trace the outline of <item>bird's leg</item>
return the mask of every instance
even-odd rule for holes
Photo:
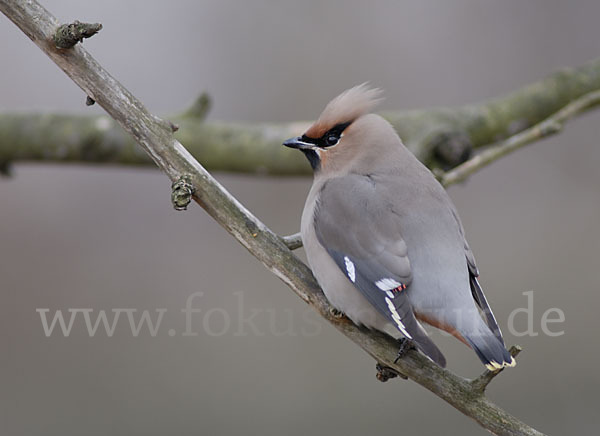
[[[399,347],[396,358],[394,361],[395,364],[399,360],[406,355],[406,353],[410,350],[416,349],[415,345],[408,339],[403,337],[399,339]]]
[[[392,378],[399,377],[406,380],[408,377],[394,369],[384,365],[378,362],[376,365],[377,372],[376,377],[380,382],[385,382]],[[395,358],[394,363],[397,363],[397,361],[406,355],[407,351],[411,350],[416,348],[412,342],[406,338],[401,338],[397,341],[399,342],[399,347],[396,359]]]
[[[400,373],[392,368],[386,366],[380,363],[376,363],[376,368],[377,372],[376,377],[378,381],[385,382],[393,378],[399,377],[406,380],[408,377]]]

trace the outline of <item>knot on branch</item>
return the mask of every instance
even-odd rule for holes
[[[543,137],[548,136],[559,133],[562,129],[563,125],[559,122],[552,120],[547,120],[547,121],[540,124],[540,135]]]
[[[180,127],[179,126],[178,124],[171,122],[173,121],[168,120],[169,127],[172,133],[174,133],[178,131]]]
[[[391,368],[377,362],[376,367],[376,378],[381,382],[386,382],[390,379],[394,378],[399,377],[405,380],[409,378],[408,377]]]
[[[440,164],[443,169],[447,170],[456,166],[466,161],[471,157],[473,146],[470,138],[465,132],[457,131],[451,132],[443,132],[436,135],[429,141],[434,157]]]
[[[190,202],[195,191],[195,189],[191,183],[191,177],[188,175],[182,175],[177,181],[172,184],[171,200],[174,208],[179,211],[186,210]]]
[[[57,48],[66,49],[71,48],[78,43],[83,41],[83,39],[91,37],[101,30],[103,26],[99,23],[83,23],[79,21],[68,24],[64,24],[59,27],[54,34],[53,40]]]
[[[194,102],[182,115],[182,117],[187,118],[192,118],[198,121],[203,121],[206,117],[212,106],[212,101],[209,95],[204,91]]]

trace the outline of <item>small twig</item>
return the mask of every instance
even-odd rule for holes
[[[74,21],[73,23],[60,25],[53,36],[53,40],[57,48],[66,49],[72,48],[74,46],[78,43],[83,41],[83,39],[92,37],[102,29],[102,24],[98,23],[83,23],[79,21]]]
[[[291,250],[294,250],[299,248],[303,245],[300,233],[296,233],[288,236],[284,236],[282,237],[283,241],[287,247]]]
[[[486,370],[478,377],[471,381],[471,385],[474,391],[479,393],[483,393],[492,380],[500,373],[503,371],[503,368],[494,371]],[[522,350],[522,346],[514,345],[509,349],[509,352],[513,358],[517,359],[516,358]]]
[[[181,116],[185,118],[193,118],[197,120],[197,121],[201,121],[205,119],[212,106],[212,102],[210,96],[204,91],[200,96],[198,96],[194,102]]]
[[[445,187],[462,181],[475,172],[504,156],[538,140],[557,133],[561,130],[565,122],[576,115],[599,104],[600,104],[600,91],[595,91],[584,95],[570,103],[563,108],[540,123],[533,126],[507,139],[496,146],[491,147],[451,170],[440,176],[440,183]]]

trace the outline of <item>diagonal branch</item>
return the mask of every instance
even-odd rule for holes
[[[300,297],[339,330],[382,364],[412,379],[440,397],[493,433],[500,435],[540,435],[541,433],[523,423],[492,403],[481,393],[474,390],[470,382],[436,365],[418,352],[410,351],[406,357],[394,364],[397,344],[392,338],[378,332],[362,330],[343,317],[335,317],[311,272],[286,246],[282,240],[248,211],[230,194],[198,163],[174,137],[170,124],[150,114],[140,102],[93,59],[90,54],[79,45],[67,50],[58,49],[50,42],[59,24],[53,16],[34,0],[0,0],[0,9],[76,83],[120,124],[152,158],[173,182],[185,181],[197,202],[217,221],[269,269],[280,278]]]

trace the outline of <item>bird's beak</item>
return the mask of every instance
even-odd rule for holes
[[[297,136],[299,137],[294,137],[287,140],[283,142],[284,146],[301,150],[307,149],[311,149],[315,147],[314,144],[309,143],[302,141],[302,136]]]

